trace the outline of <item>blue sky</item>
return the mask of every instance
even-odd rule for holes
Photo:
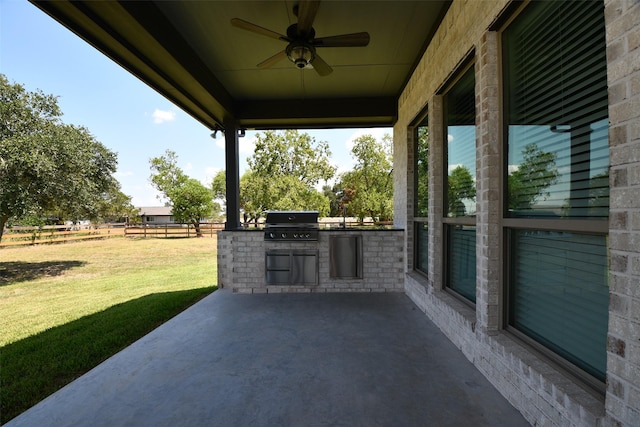
[[[208,184],[215,173],[224,168],[223,138],[219,133],[217,141],[212,139],[209,130],[156,92],[25,0],[0,0],[0,71],[13,83],[20,83],[29,91],[40,89],[45,93],[57,96],[63,115],[62,120],[66,123],[85,127],[104,145],[118,154],[118,170],[116,174],[124,193],[131,196],[135,206],[152,206],[161,204],[149,183],[149,158],[161,155],[169,148],[177,153],[179,166],[190,176]],[[379,129],[305,130],[317,140],[329,143],[333,155],[332,162],[342,171],[349,170],[353,163],[350,152],[351,140],[364,134],[371,134],[380,139],[384,133],[392,133],[391,128]],[[246,167],[246,157],[252,154],[255,132],[248,131],[246,137],[240,139],[241,171]]]

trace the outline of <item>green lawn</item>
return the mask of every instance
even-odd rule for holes
[[[1,248],[0,257],[0,424],[9,420],[128,345],[214,290],[217,279],[216,258],[216,239],[127,239],[123,238],[67,244]]]

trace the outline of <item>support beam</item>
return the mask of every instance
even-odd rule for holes
[[[227,220],[225,224],[225,230],[236,230],[241,229],[239,206],[239,154],[238,131],[237,123],[233,120],[227,120],[224,122],[225,146],[226,184],[226,200]]]

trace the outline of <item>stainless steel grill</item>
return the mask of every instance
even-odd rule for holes
[[[267,213],[264,234],[264,241],[318,241],[318,211],[272,211]]]

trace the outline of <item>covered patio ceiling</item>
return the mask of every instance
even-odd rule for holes
[[[318,128],[392,126],[397,116],[397,99],[450,5],[450,0],[410,1],[324,1],[318,2],[282,0],[263,1],[38,1],[34,4],[135,75],[212,130],[221,130],[231,123],[238,129]],[[288,27],[298,21],[294,8],[299,8],[298,16],[311,17],[316,38],[353,33],[367,32],[370,39],[367,46],[351,47],[317,47],[317,53],[333,70],[323,77],[313,68],[299,69],[283,55],[273,66],[258,68],[258,64],[286,48],[288,42],[231,25],[232,19],[237,18],[286,36]]]

